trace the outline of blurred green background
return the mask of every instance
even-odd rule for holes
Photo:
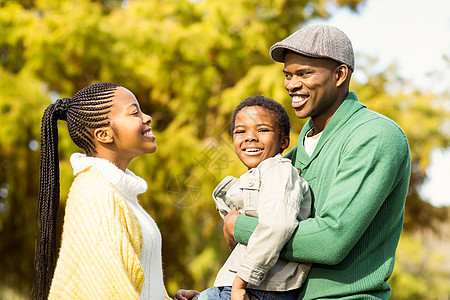
[[[234,154],[228,129],[232,110],[242,99],[255,94],[262,94],[275,99],[285,105],[292,119],[291,148],[295,145],[303,120],[298,120],[290,107],[290,100],[283,87],[282,66],[269,59],[268,48],[311,19],[331,17],[325,6],[331,1],[340,8],[350,8],[356,12],[363,0],[174,0],[120,1],[113,0],[83,1],[48,0],[0,1],[0,299],[29,299],[33,272],[36,205],[38,192],[40,123],[43,110],[59,97],[69,97],[85,86],[98,81],[109,81],[125,86],[137,96],[143,110],[152,116],[158,147],[157,153],[135,159],[129,168],[148,181],[149,189],[141,198],[142,205],[156,219],[163,236],[163,260],[166,286],[172,297],[178,288],[194,288],[200,290],[212,285],[216,274],[229,252],[222,235],[222,223],[210,196],[216,184],[226,175],[238,175],[245,171]],[[373,68],[378,58],[357,53],[358,68],[368,78],[364,83],[354,79],[351,87],[368,107],[390,117],[402,127],[409,139],[412,155],[412,176],[406,207],[405,224],[397,255],[397,263],[390,283],[393,290],[392,299],[450,299],[450,216],[448,207],[435,207],[422,199],[418,191],[427,176],[426,169],[430,162],[429,155],[433,149],[448,149],[450,142],[448,124],[450,113],[444,106],[450,97],[450,87],[434,93],[416,89],[400,77],[394,65],[381,70]],[[60,224],[63,218],[64,204],[73,177],[68,159],[73,152],[79,151],[70,140],[65,124],[60,125],[61,193]],[[446,57],[446,68],[450,69],[450,62]]]

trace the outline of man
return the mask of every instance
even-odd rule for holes
[[[292,105],[298,118],[310,118],[301,131],[297,146],[286,155],[301,172],[301,176],[308,181],[313,197],[313,212],[311,218],[301,222],[292,238],[284,248],[281,258],[292,261],[313,264],[307,280],[304,284],[299,299],[388,299],[391,292],[387,282],[394,268],[395,253],[402,228],[405,202],[410,178],[410,157],[407,138],[400,128],[391,120],[366,108],[349,89],[350,80],[354,67],[354,55],[351,43],[347,36],[337,28],[326,25],[314,25],[301,29],[270,48],[270,55],[275,61],[284,63],[285,87],[292,100]],[[235,213],[227,215],[223,232],[230,244],[235,241],[245,244],[259,220]]]

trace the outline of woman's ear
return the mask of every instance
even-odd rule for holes
[[[290,141],[290,137],[288,136],[282,136],[281,139],[280,147],[283,151],[284,150],[289,147]]]
[[[94,139],[103,144],[109,144],[114,142],[113,133],[110,127],[101,127],[103,128],[98,128],[94,130]]]

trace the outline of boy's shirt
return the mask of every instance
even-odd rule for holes
[[[298,225],[298,221],[308,218],[311,212],[311,198],[307,182],[300,177],[297,170],[292,166],[291,161],[279,155],[265,160],[256,167],[251,169],[238,178],[227,176],[216,188],[213,193],[213,199],[222,218],[235,206],[240,213],[259,218],[259,224],[249,241],[248,245],[237,244],[217,276],[214,286],[231,286],[236,275],[249,283],[248,288],[271,291],[285,291],[300,287],[309,272],[310,264],[306,265],[282,260],[278,260],[280,250],[289,239]]]

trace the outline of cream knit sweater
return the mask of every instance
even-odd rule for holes
[[[72,185],[66,205],[61,247],[48,299],[169,299],[163,284],[161,254],[161,236],[155,222],[137,202],[137,195],[146,191],[147,187],[146,182],[127,169],[125,173],[106,160],[86,156],[82,154],[73,154],[71,160],[76,177]]]

